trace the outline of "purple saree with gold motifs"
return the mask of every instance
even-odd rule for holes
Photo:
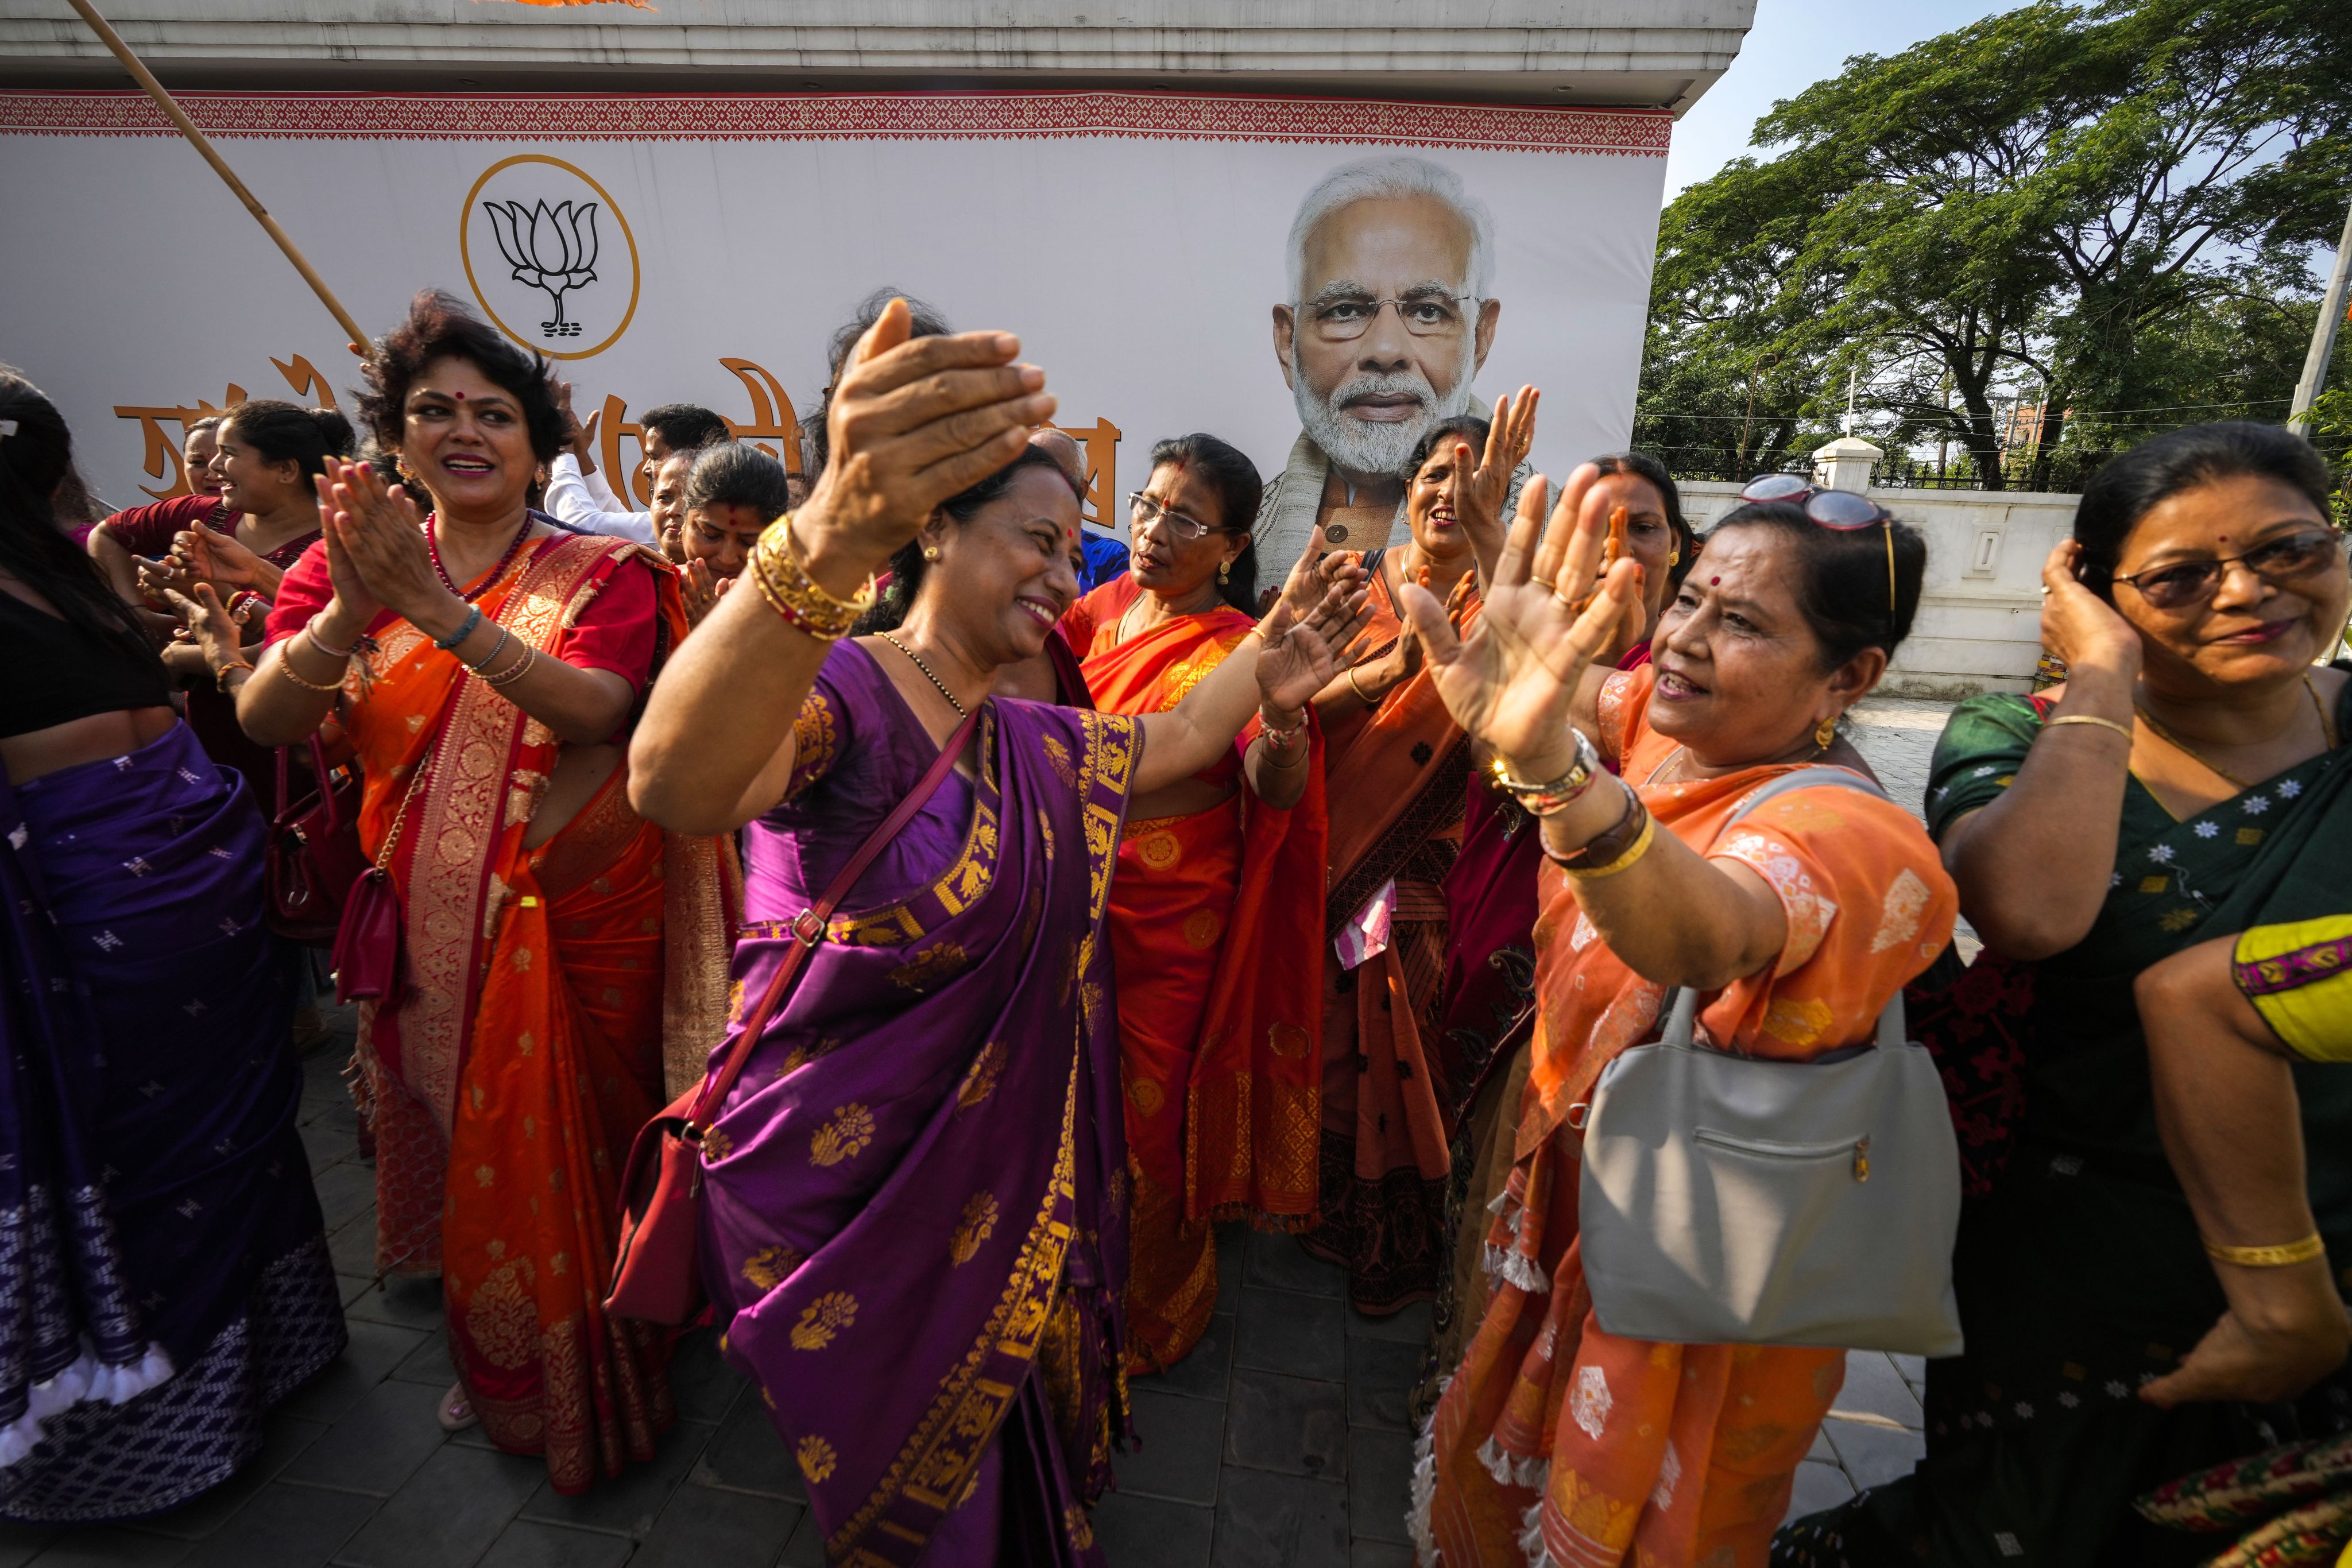
[[[1102,921],[1139,740],[1132,719],[995,698],[979,727],[977,779],[952,776],[866,873],[755,1051],[706,1144],[705,1268],[731,1362],[754,1379],[799,1468],[834,1563],[1099,1564],[1085,1508],[1108,1480],[1108,1448],[1127,1428],[1118,1381],[1126,1270],[1124,1145],[1114,999]],[[835,648],[797,721],[800,758],[785,802],[747,832],[747,925],[734,961],[738,1009],[771,976],[794,915],[919,779],[937,749],[869,653],[846,643]]]

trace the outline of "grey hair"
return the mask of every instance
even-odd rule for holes
[[[1451,207],[1469,227],[1472,240],[1463,293],[1480,298],[1489,298],[1493,284],[1494,223],[1487,206],[1467,192],[1459,176],[1451,170],[1421,157],[1399,154],[1365,158],[1330,170],[1303,198],[1290,230],[1287,244],[1287,267],[1292,304],[1302,303],[1306,289],[1304,250],[1307,236],[1324,218],[1340,208],[1366,199],[1430,196]]]

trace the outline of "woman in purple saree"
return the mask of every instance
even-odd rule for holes
[[[735,964],[739,1013],[772,975],[800,914],[915,785],[975,709],[976,732],[958,768],[866,871],[824,931],[706,1139],[704,1270],[733,1364],[754,1379],[802,1473],[832,1562],[860,1564],[1100,1564],[1085,1511],[1109,1480],[1108,1452],[1127,1426],[1120,1380],[1127,1192],[1115,1002],[1103,918],[1127,800],[1210,764],[1257,711],[1304,744],[1302,705],[1328,676],[1360,599],[1349,567],[1300,568],[1265,625],[1173,711],[1135,718],[993,696],[999,672],[1035,657],[1076,591],[1079,507],[1066,472],[1024,437],[1053,404],[1002,333],[908,340],[906,309],[895,302],[860,345],[830,407],[831,464],[804,507],[771,526],[747,579],[685,643],[650,701],[631,751],[632,798],[645,814],[680,831],[748,827],[747,925]],[[854,643],[840,607],[886,561],[893,587]]]
[[[48,500],[70,457],[68,433],[51,403],[21,378],[0,371],[0,653],[11,674],[0,695],[0,1520],[81,1525],[140,1518],[174,1507],[221,1482],[258,1450],[267,1409],[338,1355],[345,1341],[340,1302],[296,1117],[300,1086],[287,1036],[293,998],[279,949],[262,925],[263,820],[241,775],[215,765],[167,703],[165,674],[126,610],[51,516]]]

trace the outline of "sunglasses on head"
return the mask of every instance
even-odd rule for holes
[[[2188,609],[2210,600],[2218,591],[2225,569],[2239,562],[2274,587],[2323,571],[2341,559],[2345,538],[2332,530],[2310,530],[2271,541],[2239,556],[2187,561],[2127,576],[2108,573],[2111,582],[2130,584],[2150,606],[2164,610]]]
[[[1760,476],[1751,480],[1739,494],[1741,503],[1801,503],[1805,516],[1815,524],[1840,531],[1856,530],[1876,524],[1885,524],[1890,622],[1894,622],[1898,607],[1895,562],[1893,547],[1891,514],[1862,494],[1817,486],[1803,476],[1784,473]]]

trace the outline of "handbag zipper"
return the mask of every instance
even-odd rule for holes
[[[1849,1155],[1853,1162],[1853,1174],[1856,1182],[1867,1181],[1869,1176],[1868,1155],[1870,1140],[1867,1135],[1851,1141],[1843,1140],[1832,1143],[1793,1144],[1741,1137],[1699,1126],[1693,1134],[1694,1141],[1729,1151],[1761,1157],[1793,1161],[1820,1160]]]

